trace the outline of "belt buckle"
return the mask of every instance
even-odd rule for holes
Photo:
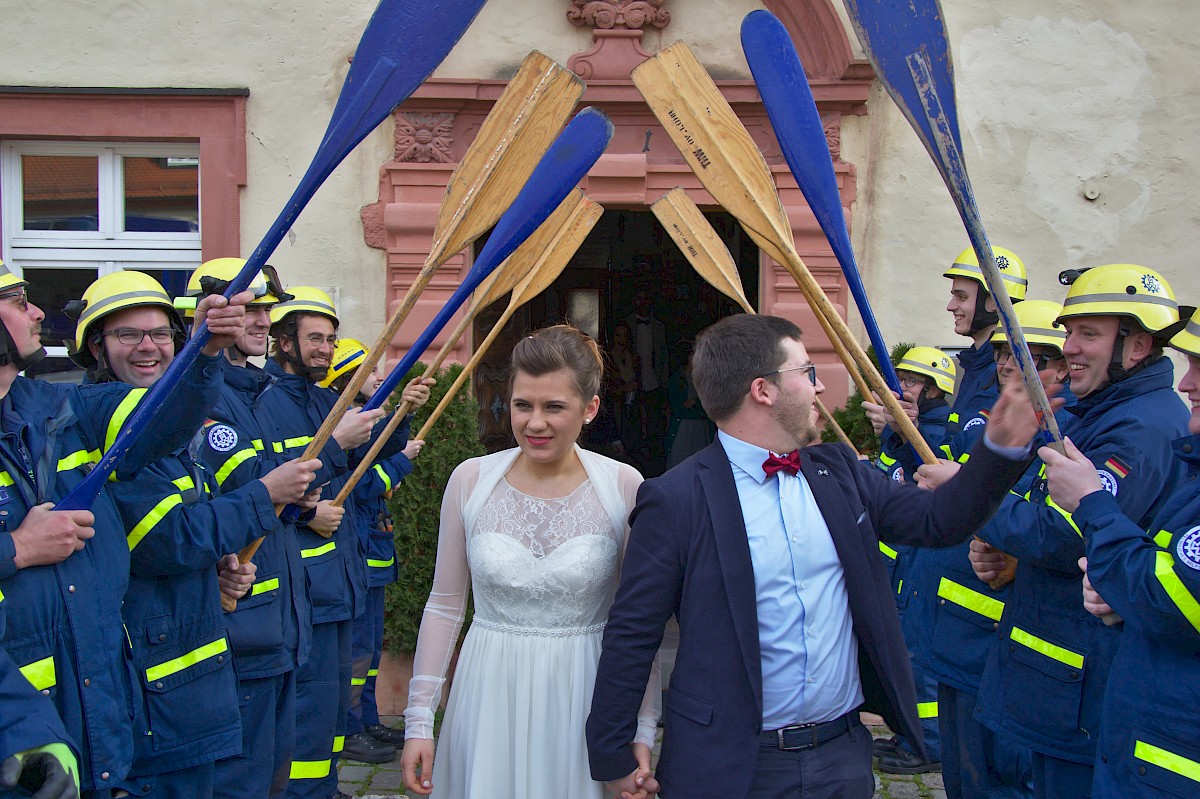
[[[778,742],[779,749],[783,751],[797,751],[815,747],[817,745],[816,734],[817,723],[808,723],[806,724],[788,726],[777,730]],[[809,738],[808,742],[793,743],[789,745],[787,741],[789,734],[800,733],[803,731],[809,733]]]

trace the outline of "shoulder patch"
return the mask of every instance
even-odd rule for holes
[[[1193,570],[1200,570],[1200,526],[1196,526],[1180,537],[1176,547],[1176,553],[1180,561]]]
[[[1104,466],[1109,470],[1117,477],[1122,479],[1127,478],[1131,471],[1131,467],[1114,455],[1106,460]]]
[[[1113,474],[1108,471],[1100,469],[1097,473],[1104,488],[1115,497],[1118,493],[1119,487],[1117,479]]]
[[[891,476],[893,481],[900,483],[903,483],[905,480],[905,475],[903,467],[898,467],[893,471]]]
[[[221,452],[227,452],[233,449],[238,443],[238,433],[232,428],[223,424],[217,424],[208,428],[207,435],[207,440],[209,445],[214,451]]]
[[[968,430],[974,427],[986,424],[986,419],[982,416],[975,416],[966,423],[962,429],[964,430]]]

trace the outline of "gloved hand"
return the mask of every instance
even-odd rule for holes
[[[56,743],[18,753],[0,762],[0,788],[22,788],[36,799],[78,799],[79,795],[77,759],[66,744]]]

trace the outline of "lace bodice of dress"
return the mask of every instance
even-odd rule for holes
[[[479,519],[468,540],[468,555],[475,606],[475,623],[507,630],[571,634],[603,624],[612,600],[623,532],[615,530],[589,479],[564,498],[546,499],[526,495],[502,479],[498,482],[480,512]]]

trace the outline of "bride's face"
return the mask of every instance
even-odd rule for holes
[[[564,369],[538,376],[517,372],[513,380],[510,407],[510,418],[514,436],[524,455],[536,463],[551,464],[571,454],[585,422],[592,420],[599,408],[599,398],[594,396],[586,404],[580,396],[571,373]]]

